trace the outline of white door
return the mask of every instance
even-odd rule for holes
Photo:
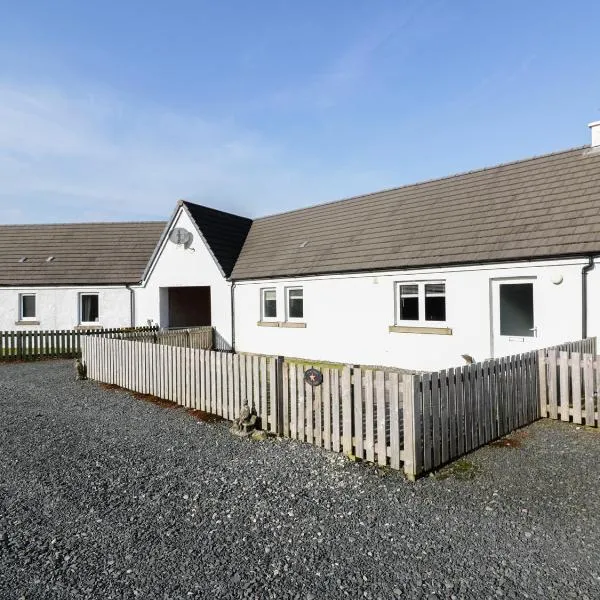
[[[492,357],[498,357],[527,352],[540,347],[536,319],[536,278],[516,278],[512,279],[492,279]]]

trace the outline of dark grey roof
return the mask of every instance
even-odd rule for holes
[[[166,224],[162,222],[147,222],[115,223],[93,223],[30,225],[0,225],[0,285],[6,286],[25,285],[53,285],[76,284],[96,285],[113,283],[126,284],[140,282],[145,267]],[[51,262],[46,261],[50,257],[55,257]],[[25,262],[19,262],[25,257]]]
[[[232,275],[232,279],[240,279],[471,263],[600,253],[600,152],[584,147],[565,151],[366,195],[258,219],[254,221]]]
[[[251,219],[191,203],[186,201],[180,202],[186,207],[189,213],[194,220],[226,277],[230,275],[238,257],[252,223]]]

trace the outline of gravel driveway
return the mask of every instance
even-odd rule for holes
[[[468,456],[471,480],[455,474],[408,483],[402,476],[287,440],[248,441],[231,437],[225,424],[200,422],[181,409],[165,408],[91,382],[74,382],[71,361],[0,365],[0,598],[169,598],[319,598],[600,598],[600,433],[557,422],[536,423],[519,435],[514,447],[490,446]]]

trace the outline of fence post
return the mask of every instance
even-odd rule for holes
[[[276,356],[276,370],[275,368],[276,379],[275,383],[276,389],[276,414],[275,433],[278,435],[283,435],[284,429],[284,412],[283,375],[283,366],[285,358],[284,356]]]
[[[422,432],[422,422],[420,406],[421,405],[420,398],[421,393],[420,388],[420,377],[413,375],[404,375],[402,383],[403,397],[403,419],[404,451],[403,456],[404,470],[406,477],[413,482],[421,472],[423,463]]]

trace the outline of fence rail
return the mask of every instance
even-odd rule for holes
[[[130,335],[151,334],[158,328],[152,327],[141,327],[143,328],[97,329],[47,330],[23,331],[0,331],[0,360],[4,361],[15,360],[31,360],[41,358],[73,358],[79,356],[81,349],[81,341],[84,336],[106,337],[116,335],[125,336]]]

